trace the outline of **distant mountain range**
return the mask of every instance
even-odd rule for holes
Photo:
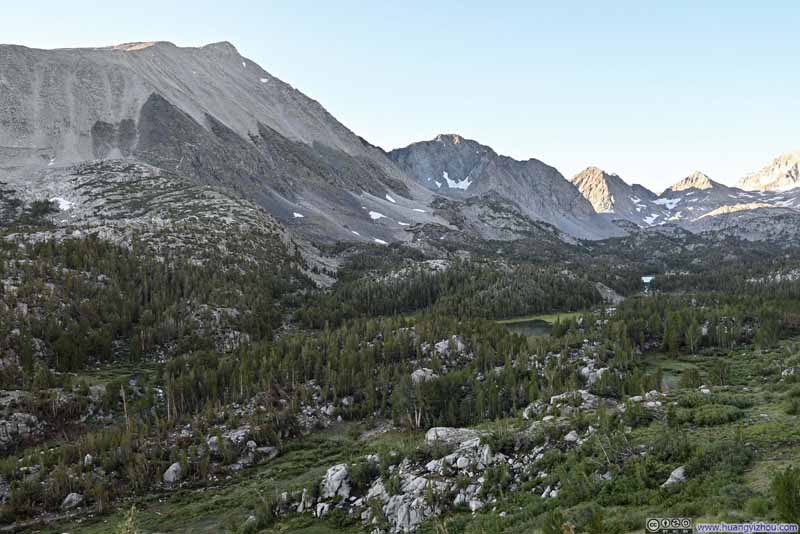
[[[774,190],[749,191],[739,188],[726,186],[697,171],[678,181],[659,195],[639,185],[630,185],[617,175],[603,171],[595,167],[590,167],[575,176],[571,180],[592,204],[596,211],[614,219],[620,219],[632,222],[642,227],[647,227],[666,224],[675,224],[694,232],[710,231],[719,228],[720,223],[714,219],[725,219],[724,227],[729,231],[741,224],[742,237],[761,238],[764,228],[754,234],[751,227],[756,219],[761,227],[765,218],[800,215],[800,188],[782,190],[791,179],[790,167],[783,165],[782,173],[772,172],[770,182]],[[775,161],[787,161],[785,156]]]
[[[313,100],[244,57],[228,42],[183,49],[167,42],[149,42],[90,49],[37,50],[15,45],[0,45],[0,178],[5,192],[25,202],[38,201],[57,188],[63,212],[84,196],[74,188],[76,165],[95,160],[127,161],[240,197],[261,208],[289,233],[316,242],[352,241],[379,244],[402,242],[423,244],[453,235],[490,240],[511,240],[549,229],[562,240],[601,239],[628,233],[630,222],[644,228],[672,223],[694,232],[738,232],[755,239],[770,237],[763,230],[753,231],[755,219],[761,229],[775,217],[789,225],[800,208],[800,151],[779,157],[760,171],[744,177],[737,188],[723,186],[697,171],[657,196],[641,185],[629,185],[619,176],[591,166],[568,181],[558,170],[536,159],[521,161],[497,154],[492,148],[454,134],[443,135],[386,153],[353,133]]]

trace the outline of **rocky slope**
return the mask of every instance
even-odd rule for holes
[[[800,150],[781,155],[758,171],[749,174],[741,178],[738,183],[739,187],[746,190],[773,191],[784,191],[800,187]]]
[[[132,44],[98,49],[35,50],[19,46],[0,46],[0,180],[23,180],[32,171],[96,159],[121,158],[143,162],[203,184],[221,186],[257,203],[281,221],[316,239],[390,240],[409,239],[399,222],[433,222],[423,206],[431,195],[403,174],[381,151],[362,140],[333,118],[322,106],[242,56],[230,43],[218,43],[198,48],[181,48],[166,42]],[[372,211],[385,214],[389,222],[370,216]]]
[[[388,156],[402,169],[430,191],[454,199],[464,199],[495,195],[513,204],[523,213],[532,219],[546,222],[573,236],[589,238],[601,238],[621,234],[620,230],[596,214],[590,203],[555,168],[535,159],[520,161],[498,154],[489,147],[454,134],[438,135],[434,140],[415,143],[404,148],[391,151]]]

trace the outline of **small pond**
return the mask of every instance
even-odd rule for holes
[[[504,325],[509,331],[530,337],[539,337],[549,335],[552,325],[546,321],[539,319],[534,319],[530,320],[522,321],[511,323],[507,323]]]

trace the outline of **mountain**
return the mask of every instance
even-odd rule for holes
[[[499,155],[489,147],[454,134],[441,134],[432,140],[414,143],[406,147],[389,152],[389,157],[403,170],[420,184],[433,193],[458,200],[490,196],[504,200],[532,219],[546,222],[573,236],[588,238],[600,238],[620,234],[620,230],[602,217],[598,217],[592,206],[580,193],[576,187],[565,179],[558,170],[536,159],[521,161],[505,156]]]
[[[91,49],[40,50],[10,45],[0,45],[0,181],[23,182],[30,173],[97,159],[124,159],[144,163],[204,185],[218,186],[255,202],[283,223],[319,240],[351,239],[369,241],[409,240],[404,224],[437,222],[425,209],[431,195],[402,172],[378,149],[365,142],[331,116],[321,105],[240,55],[231,43],[217,43],[197,48],[182,48],[164,41]]]
[[[798,209],[798,195],[771,191],[747,192],[720,184],[696,172],[658,196],[640,186],[628,186],[620,177],[591,167],[568,182],[558,170],[536,159],[520,161],[499,154],[489,147],[451,133],[386,153],[355,134],[313,100],[243,56],[227,41],[200,47],[180,47],[168,42],[141,42],[102,48],[42,50],[12,45],[0,46],[0,220],[11,220],[23,213],[16,199],[30,203],[51,199],[52,182],[70,179],[82,163],[104,160],[123,173],[130,163],[168,179],[216,189],[220,194],[252,203],[290,235],[307,242],[417,243],[510,240],[540,236],[547,240],[602,239],[627,232],[612,219],[623,219],[642,226],[673,222],[688,225],[707,213],[736,217],[758,202],[782,209]],[[771,189],[788,187],[797,180],[798,153],[779,158],[750,181]],[[131,172],[130,181],[141,183],[142,172]]]
[[[781,192],[753,192],[727,186],[711,179],[704,173],[696,171],[672,185],[658,196],[641,186],[628,184],[616,174],[608,173],[595,167],[589,167],[571,179],[582,195],[591,202],[595,210],[612,218],[630,221],[641,227],[677,225],[692,232],[757,241],[772,241],[791,240],[800,234],[800,190]]]
[[[739,195],[745,192],[727,186],[711,179],[705,174],[699,171],[695,171],[674,184],[659,195],[655,202],[667,211],[667,221],[684,222],[691,221],[723,206],[737,203],[742,199],[749,201],[746,197]]]
[[[741,178],[738,183],[739,187],[746,190],[771,191],[783,191],[800,187],[800,149],[777,157],[771,162],[758,171],[749,174]]]
[[[620,218],[631,221],[640,226],[646,226],[661,222],[665,219],[665,210],[655,202],[657,195],[639,184],[629,185],[617,174],[608,173],[596,167],[589,167],[573,177],[571,181],[591,204],[598,213],[610,214],[615,218]]]
[[[726,188],[726,186],[712,180],[705,174],[699,171],[695,171],[671,186],[667,191],[676,193],[692,189],[702,191],[717,188]]]

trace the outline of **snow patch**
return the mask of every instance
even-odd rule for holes
[[[658,214],[653,214],[643,219],[644,222],[649,225],[652,225],[654,222],[659,216]]]
[[[382,218],[385,218],[386,216],[378,212],[374,211],[370,211],[369,214],[370,218],[374,220],[378,220]]]
[[[304,218],[304,215],[300,213],[296,212],[293,212],[293,217],[296,218]]]
[[[459,189],[463,190],[467,190],[472,183],[472,181],[468,177],[460,181],[455,181],[450,179],[448,173],[445,171],[443,171],[442,176],[445,180],[449,188]]]
[[[414,208],[413,211],[421,213],[426,213],[426,211],[418,208]]]
[[[410,226],[410,223],[402,222],[398,221],[398,224],[401,226]]]
[[[386,194],[385,197],[389,202],[397,204],[396,203],[396,201],[388,194]]]
[[[441,188],[442,187],[442,183],[438,181],[433,182],[436,184],[437,188]]]
[[[389,244],[385,241],[380,239],[375,238],[374,241],[375,243],[383,245],[387,245]]]
[[[263,84],[265,84],[269,82],[269,79],[267,78],[260,78],[260,82]]]
[[[660,198],[653,201],[656,204],[666,206],[670,210],[674,209],[681,201],[681,198],[675,198],[671,199],[665,198]]]
[[[358,232],[353,230],[352,233],[357,236],[361,236],[362,235]]]

